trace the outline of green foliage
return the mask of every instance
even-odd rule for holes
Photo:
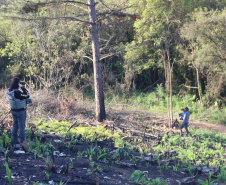
[[[217,180],[222,182],[226,182],[226,169],[225,168],[221,168],[220,172],[217,176]]]
[[[138,170],[135,170],[132,174],[130,178],[131,182],[138,184],[146,184],[150,183],[150,181],[146,179],[148,178],[144,176],[147,174],[146,173],[142,171]]]
[[[225,93],[225,89],[223,84],[225,83],[225,70],[226,72],[225,63],[225,57],[226,59],[225,50],[225,45],[226,41],[224,31],[226,26],[225,21],[226,9],[218,10],[209,10],[205,8],[201,9],[201,7],[191,14],[191,21],[185,24],[182,30],[182,36],[189,40],[189,48],[191,52],[185,53],[185,58],[196,68],[203,74],[205,74],[207,78],[207,88],[206,90],[209,95],[214,98],[218,98]]]
[[[174,150],[178,153],[178,157],[183,163],[187,164],[187,168],[186,169],[191,173],[193,166],[190,165],[191,161],[194,165],[207,165],[211,166],[216,167],[223,164],[224,162],[224,146],[226,143],[226,138],[224,134],[208,131],[204,131],[200,129],[190,129],[191,134],[192,132],[193,137],[183,137],[183,138],[177,135],[172,135],[166,140],[165,141],[163,147],[162,145],[158,145],[152,148],[157,152],[161,152],[162,153],[166,151],[167,150]],[[173,166],[174,171],[178,171],[182,169],[180,165],[182,164],[178,163]],[[221,172],[224,174],[224,171]]]
[[[0,146],[6,148],[11,149],[12,147],[12,140],[6,132],[1,132],[0,130]]]
[[[207,180],[208,181],[201,180],[203,179],[198,179],[198,182],[202,185],[216,185],[219,183],[213,183],[216,181],[211,181],[211,179],[212,175],[210,173]]]
[[[111,139],[110,138],[114,140],[120,137],[119,133],[114,132],[114,133],[109,130],[105,129],[103,126],[91,127],[90,126],[86,127],[81,125],[77,127],[75,128],[77,129],[72,128],[70,131],[71,134],[73,134],[77,135],[82,134],[83,139],[89,141],[93,141],[96,139],[102,140],[109,139]],[[62,135],[65,135],[67,131],[71,124],[71,123],[67,121],[63,121],[53,120],[54,121],[49,121],[40,123],[38,126],[39,129],[44,130],[48,132],[54,132],[58,133]]]
[[[131,180],[130,182],[143,185],[147,184],[148,185],[167,185],[168,183],[160,178],[159,177],[155,179],[152,180],[148,180],[147,173],[139,170],[135,170],[131,175],[130,180]]]
[[[119,147],[123,147],[124,145],[124,143],[123,138],[119,138],[115,139],[115,146]]]
[[[36,159],[40,154],[40,156],[47,155],[47,156],[50,155],[51,151],[51,143],[50,145],[46,144],[42,144],[40,140],[36,137],[35,141],[29,141],[29,146],[35,151],[34,156]]]
[[[4,165],[5,166],[8,178],[8,181],[10,185],[12,185],[12,173],[9,167],[7,162],[5,162]]]
[[[218,106],[214,106],[207,108],[203,105],[201,105],[200,101],[196,101],[195,97],[196,96],[187,94],[182,97],[177,95],[173,95],[173,108],[174,112],[173,113],[176,118],[178,117],[179,113],[181,113],[181,108],[184,108],[185,106],[189,107],[189,110],[191,113],[190,119],[196,119],[208,122],[224,124],[226,124],[225,119],[226,121],[226,109],[224,106],[223,108],[219,110]],[[159,85],[156,90],[148,93],[142,93],[136,92],[128,99],[128,103],[134,104],[137,107],[148,109],[153,112],[162,114],[166,114],[167,110],[167,99],[166,94],[162,88],[164,88],[160,85]]]

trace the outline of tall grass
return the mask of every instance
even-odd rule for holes
[[[178,114],[182,112],[181,109],[185,107],[189,107],[189,112],[190,110],[192,117],[190,118],[213,123],[218,123],[226,125],[226,109],[225,107],[220,110],[218,107],[217,103],[214,105],[208,108],[202,105],[200,101],[196,99],[195,95],[191,95],[187,94],[182,97],[178,95],[173,95],[173,115],[177,118]],[[135,92],[131,95],[123,98],[120,94],[115,93],[114,95],[110,96],[108,94],[108,100],[107,98],[106,104],[114,102],[115,103],[120,101],[131,105],[131,107],[136,107],[136,109],[145,109],[149,110],[154,113],[165,114],[167,113],[167,96],[162,85],[158,85],[156,89],[154,91],[145,93],[143,92]]]

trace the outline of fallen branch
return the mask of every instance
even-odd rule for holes
[[[66,133],[66,136],[67,134],[70,130],[77,122],[77,119],[68,129]]]

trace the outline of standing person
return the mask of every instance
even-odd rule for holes
[[[26,112],[27,104],[30,103],[31,103],[31,98],[29,98],[29,92],[24,88],[22,84],[20,84],[20,79],[16,77],[11,80],[11,82],[10,86],[7,93],[7,94],[9,101],[13,118],[13,122],[12,136],[13,144],[15,145],[21,143],[21,144],[24,142],[25,138],[25,128],[26,116]],[[19,128],[19,136],[20,140],[18,140],[18,133],[17,135],[18,130]],[[19,88],[21,88],[22,92],[18,89]]]
[[[185,109],[180,109],[184,111],[184,115],[180,117],[182,118],[180,119],[183,119],[183,122],[179,128],[180,130],[180,135],[183,136],[182,129],[185,128],[187,135],[189,134],[188,127],[190,113],[188,107],[183,108]]]

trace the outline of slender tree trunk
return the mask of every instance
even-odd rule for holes
[[[168,127],[170,127],[171,123],[170,119],[170,115],[169,100],[169,92],[168,94],[169,81],[167,69],[169,69],[167,67],[166,60],[165,51],[164,49],[164,53],[163,57],[164,61],[164,65],[165,79],[165,85],[166,91],[167,101],[167,105],[168,119]]]
[[[92,22],[91,27],[92,46],[93,54],[93,59],[94,79],[95,95],[96,113],[96,117],[97,121],[101,122],[102,121],[107,118],[106,117],[104,101],[103,86],[102,79],[101,64],[100,59],[99,42],[97,25],[96,21],[96,17],[95,4],[94,0],[88,0],[88,4],[90,5],[88,8],[89,12],[90,22]]]
[[[170,96],[170,118],[171,122],[170,126],[174,125],[173,124],[173,111],[172,96],[172,69],[170,61],[170,53],[168,45],[167,48],[167,53],[168,61],[169,75],[169,82]]]
[[[202,104],[202,90],[199,76],[199,72],[198,68],[194,68],[196,69],[197,77],[197,83],[199,96],[201,104]]]

